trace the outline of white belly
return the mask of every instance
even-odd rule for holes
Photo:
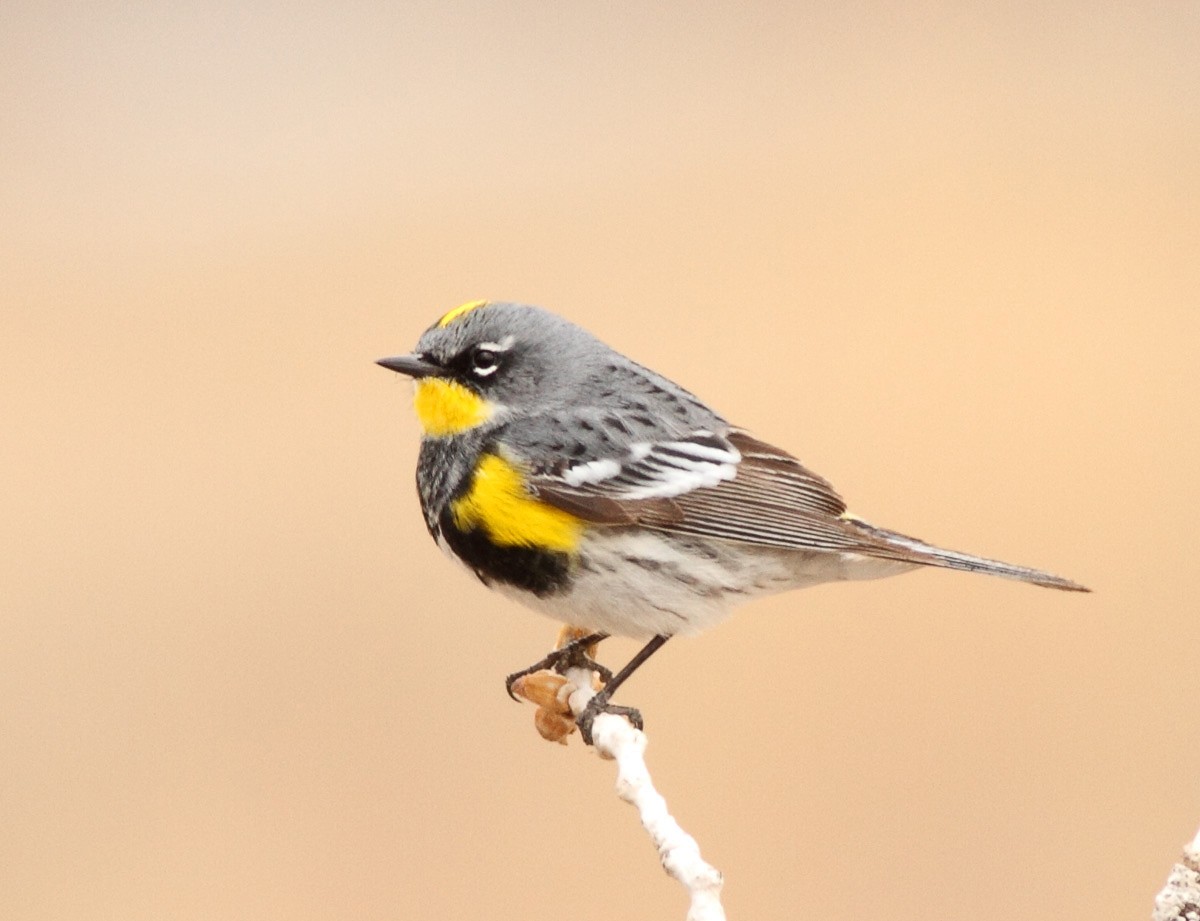
[[[876,578],[910,570],[913,565],[866,558],[852,553],[786,550],[727,541],[682,537],[644,530],[596,529],[585,536],[570,591],[542,597],[496,584],[497,590],[558,621],[595,631],[638,638],[701,632],[727,617],[736,605],[755,597],[831,581]]]

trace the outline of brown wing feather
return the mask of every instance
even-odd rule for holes
[[[737,484],[747,501],[777,507],[781,499],[786,506],[839,516],[847,510],[845,502],[828,481],[803,466],[800,461],[789,453],[755,438],[742,430],[733,430],[727,438],[739,451],[743,459],[738,468],[738,476],[729,485]]]
[[[839,518],[847,506],[828,481],[805,468],[794,456],[736,429],[726,437],[742,456],[735,477],[713,486],[701,487],[671,498],[628,498],[614,492],[610,482],[569,486],[558,477],[534,476],[529,485],[539,499],[595,524],[618,525],[638,524],[661,529],[783,547],[819,547],[837,550],[855,545],[856,537]]]
[[[535,477],[530,484],[530,491],[540,500],[570,513],[590,523],[606,525],[629,525],[641,523],[643,516],[650,516],[665,526],[682,519],[683,515],[673,499],[661,498],[635,499],[622,499]]]
[[[572,486],[547,478],[534,478],[533,487],[539,498],[595,524],[638,525],[670,532],[783,548],[850,552],[907,563],[987,573],[1068,591],[1088,591],[1077,583],[1046,572],[940,548],[908,536],[874,526],[846,513],[845,503],[827,480],[806,469],[795,457],[736,429],[726,437],[742,456],[734,478],[668,498],[631,499],[615,494],[603,484]]]

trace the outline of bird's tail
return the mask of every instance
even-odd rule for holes
[[[860,519],[843,516],[847,523],[868,538],[860,552],[880,558],[970,572],[984,573],[1065,591],[1090,592],[1090,588],[1051,573],[937,547],[912,537],[872,525]]]

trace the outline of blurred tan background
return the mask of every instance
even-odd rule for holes
[[[519,299],[560,310],[830,476],[861,515],[947,545],[1055,570],[1094,586],[1094,596],[1069,596],[981,577],[924,572],[881,583],[824,587],[754,604],[711,634],[671,644],[621,695],[647,714],[651,768],[677,815],[724,873],[731,918],[1046,919],[1144,918],[1181,845],[1200,825],[1197,568],[1200,221],[1200,3],[1135,4],[678,4],[4,4],[0,34],[0,289],[0,499],[0,895],[8,919],[108,919],[683,918],[684,896],[661,872],[633,812],[612,796],[612,765],[541,742],[501,679],[547,649],[555,626],[488,593],[440,555],[421,524],[411,480],[418,437],[407,386],[371,362],[406,349],[438,314],[472,297]]]

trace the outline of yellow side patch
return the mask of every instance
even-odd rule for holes
[[[416,382],[414,405],[419,421],[427,435],[438,437],[456,434],[472,428],[487,420],[491,416],[492,408],[488,402],[469,389],[455,382],[439,378],[423,378]]]
[[[487,305],[488,301],[484,300],[475,300],[463,304],[451,310],[439,319],[436,326],[443,328],[449,325],[464,315],[470,312]]]
[[[482,528],[496,545],[517,546],[565,552],[573,551],[577,547],[583,528],[583,521],[570,514],[531,497],[524,488],[519,469],[499,456],[490,454],[482,457],[475,471],[471,486],[466,494],[452,503],[451,510],[455,524],[463,530]]]

